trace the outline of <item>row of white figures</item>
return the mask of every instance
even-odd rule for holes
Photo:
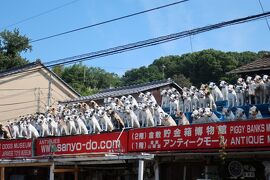
[[[214,112],[209,108],[200,108],[193,110],[193,111],[191,115],[191,116],[193,120],[192,119],[192,124],[199,124],[206,123],[219,122],[220,120]]]
[[[222,115],[224,116],[224,120],[227,121],[243,120],[252,119],[262,119],[263,117],[261,113],[256,106],[252,106],[251,108],[250,106],[248,117],[246,115],[244,109],[240,108],[236,108],[236,110],[234,114],[231,109],[226,107],[225,106],[222,110]]]
[[[252,102],[252,98],[254,98],[254,100],[255,104],[264,103],[270,103],[270,77],[267,75],[263,75],[262,77],[258,75],[256,75],[252,80],[252,77],[248,76],[246,80],[247,86],[247,87],[251,87],[248,91],[248,101],[250,105]]]
[[[126,97],[116,98],[109,97],[104,100],[104,106],[102,106],[93,101],[88,104],[84,103],[78,103],[63,105],[59,104],[56,108],[49,108],[45,114],[30,115],[8,123],[7,128],[10,132],[10,136],[14,139],[19,138],[33,138],[51,136],[76,135],[77,134],[91,134],[116,130],[114,129],[133,128],[163,126],[175,126],[177,125],[172,117],[164,111],[157,103],[153,95],[147,92],[148,93],[140,93],[138,100],[138,102],[134,97],[130,95]],[[189,122],[184,120],[184,122],[180,121],[179,124],[186,124]]]
[[[228,100],[229,104],[229,107],[246,105],[247,104],[259,104],[270,103],[270,79],[268,75],[263,75],[262,77],[258,75],[256,75],[253,79],[251,76],[247,76],[246,81],[242,78],[238,78],[237,83],[234,85],[228,85],[225,81],[221,81],[220,84],[221,90],[224,97],[224,100]]]
[[[175,114],[176,111],[190,112],[194,109],[201,108],[209,108],[215,110],[216,108],[216,101],[220,101],[227,100],[228,102],[227,108],[228,107],[242,106],[248,104],[270,103],[270,79],[268,75],[259,76],[257,75],[253,78],[249,76],[245,80],[242,78],[238,78],[237,83],[233,85],[229,84],[225,81],[220,81],[219,88],[213,81],[208,84],[202,84],[199,90],[196,87],[192,86],[189,89],[185,87],[183,88],[181,93],[174,88],[169,89],[165,89],[161,91],[162,102],[161,105],[164,108],[170,108],[170,115]]]
[[[93,101],[88,104],[84,103],[78,103],[63,105],[59,104],[56,108],[49,108],[45,114],[38,114],[21,117],[19,119],[9,123],[5,128],[9,131],[10,137],[14,138],[14,139],[23,137],[26,138],[33,138],[51,136],[73,135],[78,134],[88,134],[99,133],[105,131],[112,131],[116,129],[131,128],[162,126],[175,126],[177,125],[173,118],[160,107],[156,102],[156,100],[151,93],[147,92],[148,93],[140,93],[137,100],[131,95],[118,98],[109,97],[104,99],[104,106],[102,106]],[[187,125],[189,122],[179,107],[178,97],[180,97],[180,93],[174,89],[166,90],[166,91],[170,96],[170,113],[175,115],[180,118],[178,125]],[[203,108],[198,106],[200,109],[193,111],[193,115],[194,123],[215,122],[219,120],[211,110],[211,108]],[[196,88],[192,87],[190,91],[196,92]],[[187,92],[187,89],[183,88],[183,92]],[[199,90],[199,92],[204,92],[203,90]],[[241,112],[240,107],[238,112]],[[226,114],[224,109],[224,116]]]
[[[110,108],[117,113],[118,113],[121,118],[124,119],[128,120],[126,124],[127,124],[126,127],[134,127],[133,122],[137,121],[138,122],[134,125],[137,127],[150,127],[163,125],[166,126],[176,126],[175,122],[170,115],[165,112],[164,111],[157,103],[156,99],[155,98],[150,92],[145,92],[147,93],[140,93],[138,96],[138,100],[136,100],[133,96],[129,95],[128,97],[123,96],[118,101],[117,98],[109,98],[105,99],[105,108]],[[113,101],[112,100],[112,99],[117,99]]]
[[[193,86],[192,85],[190,89],[184,87],[181,93],[179,92],[174,88],[172,88],[167,90],[165,89],[161,91],[161,95],[162,99],[161,106],[164,108],[168,108],[170,109],[170,113],[171,115],[176,114],[177,111],[186,112],[190,112],[194,109],[200,108],[204,108],[208,107],[212,109],[216,109],[216,106],[213,95],[208,91],[204,89],[199,90],[195,87]]]
[[[21,117],[19,121],[16,121],[16,120],[12,122],[8,121],[8,123],[5,127],[6,133],[7,133],[9,138],[14,138],[12,139],[21,138],[36,138],[40,136],[38,131],[36,127],[37,127],[37,121],[35,121],[35,120],[37,116],[36,114],[34,115],[29,115],[25,117]]]
[[[262,119],[263,117],[261,113],[257,108],[256,106],[252,106],[249,110],[249,114],[248,119],[245,113],[244,109],[240,108],[236,108],[235,114],[233,113],[231,109],[227,107],[223,107],[222,112],[223,117],[223,121],[234,121],[238,120],[257,119]],[[192,124],[210,123],[213,122],[219,122],[220,120],[214,112],[209,108],[201,108],[194,110],[191,115],[191,116],[193,119]]]
[[[253,79],[251,76],[247,76],[245,81],[242,77],[237,79],[237,83],[233,85],[229,84],[225,81],[221,81],[219,87],[220,85],[220,90],[212,81],[209,85],[209,88],[214,97],[214,100],[217,101],[224,100],[228,100],[232,107],[233,106],[241,106],[246,104],[246,102],[249,104],[258,104],[269,103],[270,101],[270,79],[268,75],[263,75],[262,77],[258,75],[256,75]]]

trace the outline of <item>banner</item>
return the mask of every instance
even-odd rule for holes
[[[22,158],[32,157],[32,140],[27,139],[24,139],[20,140],[1,140],[0,143],[0,158],[5,159],[11,158],[15,158],[24,157]]]
[[[216,148],[216,149],[224,147],[228,149],[238,148],[255,147],[270,147],[270,120],[248,120],[246,121],[240,121],[221,123],[216,123],[200,124],[184,126],[165,127],[155,128],[148,128],[134,129],[129,131],[129,136],[128,151],[131,152],[164,151],[191,150],[204,150]]]
[[[86,153],[123,153],[127,152],[127,132],[114,132],[112,133],[106,133],[91,135],[77,135],[60,137],[40,138],[36,140],[36,156],[51,155],[77,154]]]

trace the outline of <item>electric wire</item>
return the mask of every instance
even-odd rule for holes
[[[11,117],[7,119],[0,119],[0,123],[6,123],[6,122],[11,120],[15,121],[19,120],[19,117],[24,117],[30,115],[28,114],[22,114],[22,115]],[[45,109],[43,106],[41,109]]]
[[[92,52],[84,54],[66,58],[51,61],[44,63],[45,66],[50,67],[54,66],[59,65],[74,63],[87,60],[103,57],[128,51],[137,49],[145,47],[152,46],[171,41],[202,33],[221,28],[229,26],[236,25],[253,21],[261,19],[270,16],[270,12],[265,12],[267,13],[263,13],[236,19],[219,23],[202,27],[197,28],[176,33],[146,40],[141,41],[111,48],[94,52]]]
[[[25,75],[25,74],[33,72],[37,72],[44,67],[40,66],[42,67],[36,67],[33,69],[27,69],[22,71],[22,69],[21,71],[19,67],[19,66],[15,68],[17,68],[20,70],[16,70],[12,71],[14,70],[10,69],[11,72],[9,72],[3,75],[0,76],[3,77],[15,74],[22,74],[21,76]],[[0,82],[1,84],[3,81],[7,81],[5,79],[1,79]],[[20,79],[27,78],[29,77],[20,77]]]
[[[27,89],[28,88],[24,89],[17,88],[19,89],[15,88],[11,88],[13,89],[0,89],[0,91],[25,91],[30,90],[43,89],[49,89],[47,88],[29,88]]]
[[[20,110],[29,109],[33,107],[37,108],[37,106],[35,105],[30,105],[32,106],[27,106],[18,108],[10,109],[2,111],[0,111],[0,113],[10,112],[13,111]],[[36,100],[36,102],[39,102],[45,106],[43,107],[44,109],[47,105],[44,101],[40,100]],[[42,107],[43,106],[39,107],[42,108]]]
[[[37,102],[40,100],[33,100],[31,101],[25,101],[13,103],[0,104],[0,106],[7,106],[14,105],[25,104],[33,102]],[[43,99],[45,98],[41,98],[39,99]]]
[[[184,31],[159,37],[137,42],[124,45],[111,48],[94,52],[92,52],[84,54],[56,60],[45,62],[44,65],[49,68],[58,65],[65,65],[92,59],[99,58],[124,52],[155,45],[168,42],[193,35],[194,35],[229,26],[241,24],[257,20],[268,17],[270,16],[270,12],[265,12],[267,13],[263,13],[236,19],[219,23],[202,27]],[[34,69],[22,71],[17,71],[7,74],[10,75],[20,73],[24,73],[36,71],[44,67],[40,67]]]
[[[66,58],[54,61],[51,61],[47,63],[47,67],[63,64],[73,63],[78,61],[82,61],[87,59],[98,58],[110,55],[121,53],[127,51],[159,44],[175,40],[197,34],[224,27],[229,26],[245,23],[252,21],[258,20],[263,18],[267,18],[270,14],[270,12],[266,12],[266,13],[259,14],[242,18],[232,20],[216,24],[190,30],[168,35],[166,36],[161,36],[157,38],[149,39],[144,41],[140,41],[138,42],[112,48],[95,52],[85,54],[68,58]],[[13,111],[15,110],[28,109],[37,106],[27,106],[23,108],[12,109],[4,111],[0,111],[0,113]],[[47,104],[41,101],[39,102],[41,102],[45,105]],[[53,98],[51,98],[55,100],[57,99]],[[43,94],[42,91],[41,94]]]
[[[36,42],[48,39],[59,36],[67,34],[78,31],[85,29],[86,29],[102,25],[113,22],[128,18],[142,14],[157,10],[168,7],[176,5],[190,0],[181,0],[176,2],[164,5],[153,8],[138,12],[127,15],[112,19],[104,21],[97,23],[82,27],[67,31],[60,33],[45,37],[30,41],[30,43]]]
[[[31,90],[27,90],[27,91],[16,93],[4,96],[1,96],[0,98],[1,100],[5,99],[12,98],[22,95],[24,95],[28,93],[32,93],[35,92]]]
[[[23,19],[19,21],[6,26],[7,27],[2,28],[5,29],[6,29],[13,26],[20,24],[33,19],[44,15],[52,12],[67,6],[76,2],[80,0],[74,0],[72,1],[71,1],[62,5],[56,7],[40,13],[27,18]]]
[[[19,116],[14,116],[16,117],[11,117],[7,119],[2,119],[0,120],[0,124],[3,123],[7,122],[8,121],[12,120],[16,121],[18,117]],[[27,116],[25,115],[20,115],[23,116]]]
[[[64,95],[61,95],[58,91],[53,88],[52,87],[52,92],[54,92],[60,96],[61,98],[66,100],[68,97],[64,97]]]
[[[33,108],[37,108],[37,106],[35,105],[31,105],[33,106],[26,106],[22,108],[9,109],[9,110],[0,111],[0,113],[10,112],[16,110],[21,110]]]
[[[23,79],[30,79],[35,77],[42,76],[41,74],[39,74],[31,76],[21,77],[20,80]]]
[[[261,0],[258,0],[259,3],[263,13],[265,12],[264,9],[263,4],[262,6]],[[265,18],[268,29],[270,32],[270,26],[267,18]]]
[[[35,89],[24,90],[26,91],[10,94],[5,96],[1,96],[0,98],[1,100],[4,99],[13,98],[18,96],[27,94],[28,93],[35,93],[35,90],[39,90],[41,93],[41,95],[43,91],[41,90],[44,89],[44,90],[49,88],[39,88],[41,89],[37,88],[33,88]]]

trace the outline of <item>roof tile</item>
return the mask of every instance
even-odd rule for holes
[[[125,86],[117,88],[109,89],[102,90],[101,92],[88,96],[78,98],[66,101],[61,102],[63,103],[78,102],[86,101],[103,99],[107,97],[113,97],[131,94],[147,91],[153,89],[159,88],[164,86],[171,85],[178,89],[180,91],[182,91],[182,88],[180,86],[170,79],[166,80],[162,80],[156,81],[140,84],[133,85],[129,86]]]
[[[270,70],[270,58],[269,56],[261,59],[258,59],[248,64],[242,66],[227,73],[230,74],[235,74],[249,72],[254,72],[264,70]]]

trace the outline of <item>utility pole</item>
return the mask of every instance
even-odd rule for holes
[[[193,48],[192,39],[192,35],[189,36],[190,44],[191,51],[193,54]]]
[[[164,71],[166,67],[163,63],[162,67],[162,71],[163,79],[165,79],[165,75]]]
[[[86,68],[84,66],[84,68],[83,81],[85,85],[86,79]]]

